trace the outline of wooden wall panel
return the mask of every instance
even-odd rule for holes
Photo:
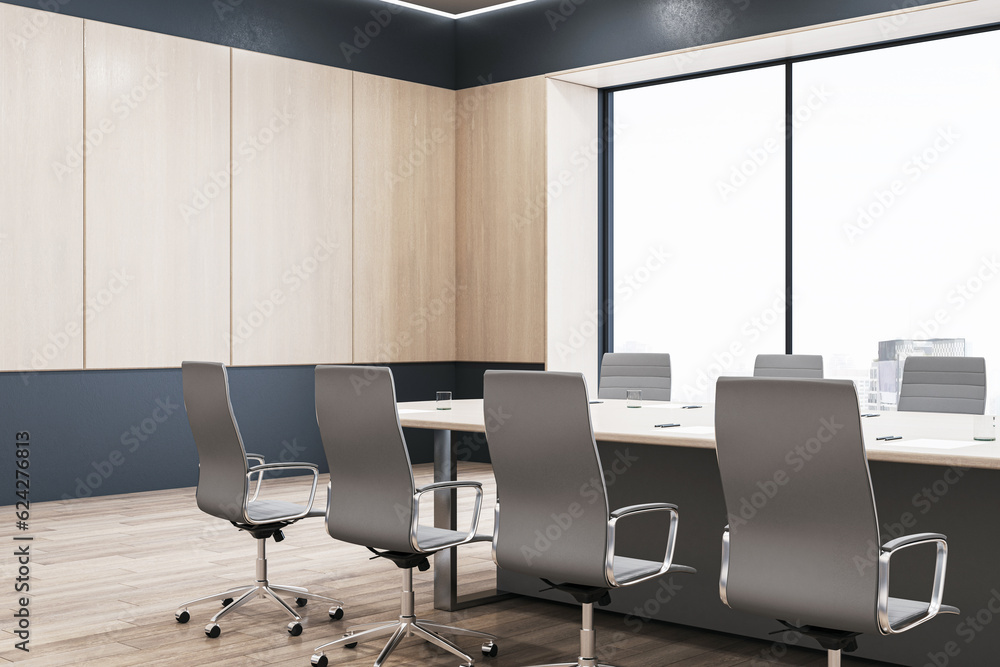
[[[455,92],[356,72],[354,76],[354,362],[361,363],[448,361],[455,359],[455,301],[462,296],[455,280]]]
[[[459,296],[457,316],[457,356],[459,361],[543,363],[545,359],[546,221],[546,131],[545,78],[537,77],[458,91],[457,104],[457,283],[465,289]]]
[[[233,153],[230,171],[233,175],[233,363],[247,365],[341,363],[352,362],[352,77],[349,71],[246,51],[233,50]]]
[[[0,3],[0,229],[0,370],[82,369],[84,332],[83,282],[83,20]]]
[[[228,186],[218,185],[219,171],[228,163],[230,130],[229,48],[89,21],[85,22],[86,130],[93,145],[86,162],[86,295],[102,307],[88,326],[86,346],[87,368],[171,367],[186,359],[229,361],[230,279],[230,199]]]

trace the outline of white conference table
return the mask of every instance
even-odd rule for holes
[[[978,442],[973,440],[973,415],[884,412],[861,420],[869,460],[992,469],[1000,469],[1000,446],[995,442]],[[590,406],[594,433],[599,441],[714,449],[714,405],[707,403],[696,409],[684,409],[685,403],[661,403],[646,401],[641,408],[627,409],[625,400],[605,400]],[[453,410],[437,411],[434,401],[400,403],[400,420],[403,427],[478,432],[486,432],[482,399],[453,401]],[[876,439],[885,436],[902,436],[900,440],[885,442]],[[681,427],[655,428],[658,423],[679,423]]]
[[[884,412],[875,417],[862,417],[862,424],[868,459],[874,461],[989,469],[1000,469],[1000,446],[995,442],[977,442],[973,440],[973,417],[969,415]],[[590,405],[594,433],[597,441],[714,449],[714,404],[699,404],[700,408],[685,408],[686,403],[644,402],[641,408],[627,408],[625,400],[604,400]],[[494,421],[506,419],[503,414],[484,416],[482,399],[454,400],[452,410],[437,410],[435,401],[398,403],[400,423],[405,427],[434,430],[434,482],[455,480],[457,455],[451,436],[451,430],[485,433],[487,418]],[[435,558],[435,608],[452,611],[500,599],[496,592],[461,597],[457,596],[457,565],[455,549],[439,553]],[[456,504],[454,492],[444,491],[435,494],[435,525],[454,529],[456,525]],[[899,440],[885,442],[876,439],[885,436],[902,436]],[[678,423],[679,427],[657,428],[660,423]]]

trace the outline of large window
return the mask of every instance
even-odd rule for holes
[[[758,352],[784,351],[785,217],[784,67],[778,66],[618,92],[614,97],[614,342],[618,352],[672,352],[673,395],[677,400],[708,401],[714,396],[714,381],[720,374],[746,374]]]
[[[911,352],[985,356],[994,382],[1000,382],[1000,231],[997,189],[1000,170],[1000,33],[996,31],[798,63],[792,68],[796,103],[815,89],[823,89],[829,99],[812,120],[796,131],[793,144],[794,350],[823,353],[829,376],[855,379],[862,391],[862,400],[891,407],[895,403],[900,359]],[[999,392],[995,390],[988,411],[996,414]]]
[[[1000,209],[997,194],[1000,172],[1000,31],[990,31],[614,92],[613,197],[613,342],[615,351],[671,351],[676,400],[711,400],[718,374],[750,374],[755,354],[785,352],[786,309],[782,295],[792,287],[791,351],[824,355],[827,376],[854,379],[863,403],[891,410],[895,403],[902,360],[910,354],[953,354],[986,357],[990,386],[1000,386]],[[791,162],[785,162],[785,114],[790,114]],[[1000,391],[991,391],[987,412],[1000,413]],[[786,251],[786,233],[793,239],[790,256]],[[786,259],[794,269],[786,276]]]

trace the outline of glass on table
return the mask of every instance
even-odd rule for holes
[[[995,441],[996,437],[995,432],[995,415],[975,415],[973,418],[973,438],[977,441]]]
[[[641,408],[642,393],[641,389],[627,389],[626,394],[627,408]]]

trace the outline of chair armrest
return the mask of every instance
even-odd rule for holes
[[[318,467],[316,464],[305,462],[272,462],[250,467],[248,472],[255,472],[259,470],[265,470],[289,468],[308,469],[316,470],[318,474]]]
[[[670,521],[664,558],[660,569],[655,573],[627,582],[631,584],[637,583],[660,576],[670,570],[672,563],[674,552],[676,534],[679,516],[677,506],[672,504],[664,503],[649,503],[625,507],[612,512],[609,519],[607,528],[606,577],[611,587],[618,587],[623,585],[616,581],[614,574],[614,562],[616,547],[616,529],[618,521],[623,518],[654,512],[667,511],[670,515]]]
[[[491,557],[494,563],[498,566],[497,557],[498,538],[500,523],[500,501],[499,496],[497,496],[494,508],[494,528],[491,543]]]
[[[253,475],[258,474],[258,487],[252,498],[247,498],[243,507],[244,520],[249,524],[253,525],[257,523],[250,518],[248,512],[249,504],[255,500],[259,491],[260,482],[267,470],[282,470],[301,469],[311,471],[313,477],[308,501],[303,512],[285,517],[280,517],[274,520],[281,521],[294,521],[305,517],[311,510],[315,497],[318,481],[318,465],[304,462],[274,462],[276,463],[264,464],[250,467],[246,475],[249,482]]]
[[[428,491],[463,487],[476,487],[481,489],[482,485],[480,482],[470,481],[447,481],[441,482],[433,483],[417,489],[417,494],[422,494]]]
[[[630,506],[616,510],[609,515],[612,520],[617,520],[626,516],[654,511],[670,510],[671,509],[675,511],[678,509],[676,505],[667,503],[648,503]]]
[[[257,481],[253,496],[249,500],[250,503],[257,499],[263,478],[263,473],[257,474]],[[259,464],[264,464],[265,460],[264,456],[257,454],[251,454],[249,453],[245,455],[248,460],[254,460],[259,462]]]
[[[724,529],[722,544],[722,562],[720,572],[719,592],[721,601],[727,606],[729,606],[727,592],[729,568],[730,548],[730,526],[727,524]]]
[[[483,495],[482,483],[473,481],[446,481],[429,484],[416,490],[413,497],[413,504],[412,521],[410,529],[410,537],[411,545],[416,552],[422,553],[418,543],[418,532],[420,516],[420,498],[425,494],[432,491],[451,490],[456,490],[460,488],[473,488],[476,494],[471,525],[464,538],[443,548],[448,548],[470,542],[475,538],[480,516],[480,512]]]
[[[944,589],[947,558],[947,541],[944,535],[936,533],[921,533],[893,539],[881,547],[879,558],[879,573],[877,615],[880,631],[884,635],[902,633],[933,618],[941,609]],[[890,572],[891,556],[905,548],[935,543],[936,551],[935,571],[931,597],[927,611],[919,616],[897,627],[891,625],[888,615]]]
[[[918,534],[903,536],[886,542],[880,549],[884,552],[889,551],[889,552],[912,546],[937,540],[946,541],[946,536],[938,533],[918,533]]]

